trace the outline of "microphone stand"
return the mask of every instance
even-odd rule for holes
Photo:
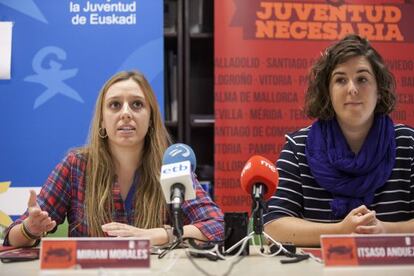
[[[251,232],[245,237],[229,248],[225,252],[226,254],[232,251],[243,243],[248,244],[247,241],[254,239],[255,234],[260,236],[260,244],[261,248],[260,249],[263,254],[264,250],[262,240],[262,234],[276,245],[277,243],[273,238],[264,231],[263,220],[263,211],[267,209],[266,204],[263,199],[264,190],[266,186],[260,183],[253,185],[252,202],[253,228],[253,231]]]
[[[175,209],[173,206],[172,209],[172,215],[173,231],[173,235],[177,237],[178,240],[182,241],[183,231],[182,212],[181,208],[179,209]]]
[[[181,205],[184,199],[184,195],[185,187],[180,183],[175,183],[171,188],[172,195],[171,196],[172,201],[171,202],[171,218],[173,225],[173,233],[177,238],[177,240],[181,242],[182,240],[183,233],[183,229],[182,210]]]
[[[183,240],[183,227],[182,212],[181,205],[184,199],[185,188],[183,184],[179,183],[176,183],[171,186],[171,201],[170,208],[171,212],[170,215],[171,221],[173,225],[173,234],[177,239],[165,249],[158,256],[159,259],[163,258],[166,254],[180,245]]]

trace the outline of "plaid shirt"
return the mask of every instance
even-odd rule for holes
[[[50,217],[59,224],[63,223],[67,216],[69,224],[68,236],[73,237],[84,237],[88,236],[88,226],[85,218],[84,209],[86,177],[86,158],[82,154],[72,151],[57,165],[48,178],[37,197],[37,201],[42,210],[48,212]],[[224,225],[222,212],[201,187],[196,179],[194,183],[196,194],[196,199],[185,201],[182,205],[184,224],[191,224],[197,227],[209,240],[214,241],[222,240],[224,236]],[[124,203],[118,186],[115,182],[112,189],[113,194],[114,208],[112,215],[112,221],[129,224],[134,220],[134,209],[130,212],[126,212]],[[6,237],[4,241],[4,245],[8,245],[8,232],[13,226],[22,222],[28,215],[27,210],[22,216],[9,226],[6,232]]]

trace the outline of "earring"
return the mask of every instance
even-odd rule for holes
[[[150,119],[149,124],[148,130],[148,134],[152,135],[154,131],[154,128],[152,119]]]
[[[98,132],[98,136],[103,139],[107,138],[108,136],[105,128],[100,127]]]
[[[154,128],[151,124],[148,128],[148,134],[151,135],[152,135],[154,131]]]

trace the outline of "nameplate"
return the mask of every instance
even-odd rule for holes
[[[325,266],[349,266],[372,265],[414,265],[414,234],[385,234],[383,235],[321,235],[321,241],[322,253]]]
[[[40,258],[40,269],[78,269],[101,268],[144,268],[148,269],[150,266],[150,242],[148,239],[126,238],[43,238],[41,243]]]

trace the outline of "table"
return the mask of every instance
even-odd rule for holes
[[[323,264],[310,259],[294,264],[281,264],[280,260],[287,257],[278,256],[274,257],[264,257],[256,253],[256,248],[250,248],[251,254],[235,265],[229,275],[241,276],[246,275],[260,276],[265,275],[279,276],[283,275],[294,276],[351,276],[355,275],[372,276],[414,276],[414,266],[391,266],[351,267],[325,268]],[[107,270],[98,269],[88,270],[70,270],[48,271],[40,271],[39,266],[39,261],[21,262],[4,264],[0,262],[0,276],[7,276],[56,275],[62,276],[67,275],[155,275],[204,275],[195,268],[185,254],[184,249],[178,249],[171,253],[161,260],[155,255],[151,255],[151,269],[146,271],[125,269]],[[194,259],[199,266],[206,270],[212,275],[223,275],[230,267],[232,261],[211,261],[204,259]]]

